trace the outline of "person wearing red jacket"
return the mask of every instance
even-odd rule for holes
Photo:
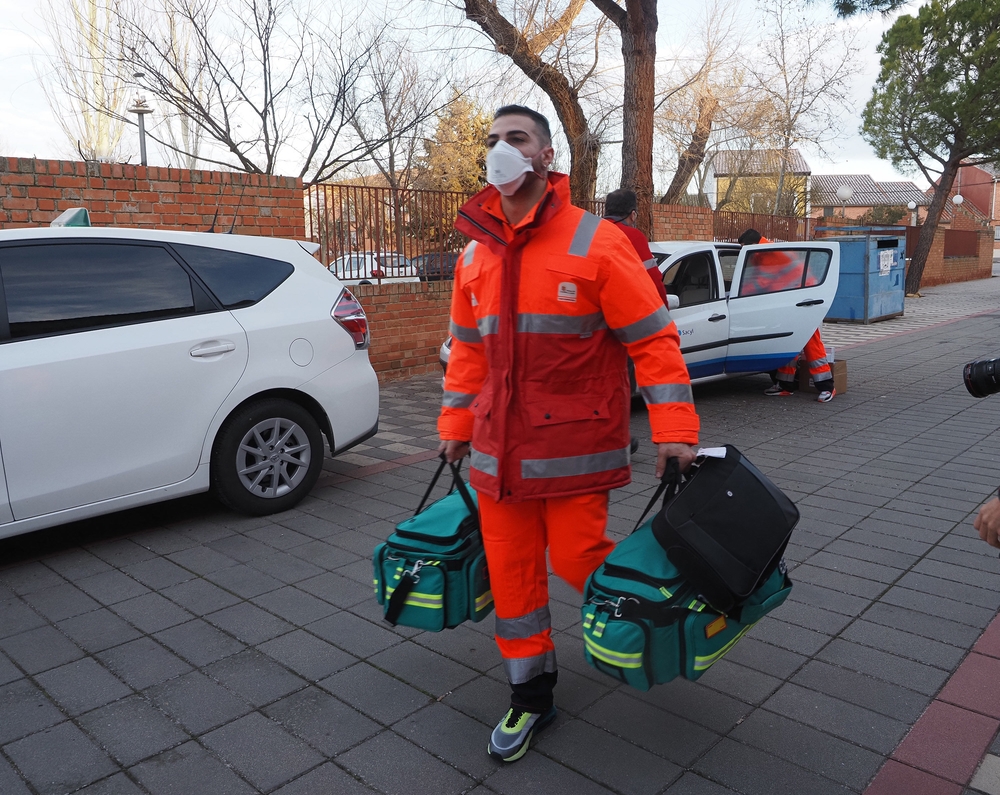
[[[664,305],[667,306],[667,295],[657,263],[650,250],[648,241],[643,233],[634,226],[637,215],[637,195],[631,189],[623,188],[608,193],[605,203],[604,219],[614,223],[627,237],[637,253],[654,285]]]
[[[754,268],[752,279],[741,287],[741,295],[752,295],[801,287],[802,268],[787,256],[779,252],[762,252],[757,262],[761,267]],[[826,357],[826,348],[818,327],[806,344],[802,354],[807,362],[814,385],[818,392],[817,401],[823,403],[830,402],[836,394],[831,367]],[[797,376],[798,356],[772,373],[772,386],[765,390],[765,396],[790,396],[798,389]],[[751,245],[772,242],[753,229],[747,229],[737,240],[742,245]]]
[[[671,456],[686,470],[695,457],[699,425],[677,331],[627,238],[613,225],[571,204],[568,176],[548,171],[554,155],[547,119],[532,109],[515,105],[498,109],[487,139],[487,187],[461,207],[455,228],[472,239],[456,265],[450,319],[453,341],[438,425],[444,456],[452,462],[471,452],[470,484],[478,493],[481,526],[496,613],[495,636],[511,688],[510,707],[491,734],[487,751],[496,758],[509,762],[523,757],[533,736],[554,719],[553,693],[557,672],[549,609],[546,550],[554,572],[578,591],[614,546],[606,534],[609,490],[630,483],[627,354],[632,356],[658,451],[655,474],[661,477]]]

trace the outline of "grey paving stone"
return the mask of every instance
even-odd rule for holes
[[[72,723],[66,722],[44,730],[5,746],[4,751],[40,795],[63,795],[114,773],[117,766]]]
[[[141,633],[106,608],[100,609],[58,622],[57,628],[90,654],[139,638]]]
[[[336,607],[293,586],[289,586],[263,595],[252,600],[255,604],[284,619],[298,626],[302,626],[326,617],[338,611]]]
[[[694,765],[694,771],[746,795],[837,795],[845,795],[851,790],[839,784],[765,752],[725,738]]]
[[[246,563],[259,557],[265,557],[273,552],[273,548],[257,540],[240,533],[236,533],[208,543],[205,546],[241,563]]]
[[[479,722],[458,711],[440,703],[433,703],[393,725],[393,730],[430,753],[477,780],[485,778],[496,770],[497,763],[488,756],[485,750],[492,727]],[[546,736],[553,729],[549,728],[540,737]]]
[[[65,583],[26,594],[23,598],[33,609],[53,623],[98,609],[101,605],[71,583]]]
[[[40,689],[26,679],[21,679],[0,688],[0,713],[4,718],[0,723],[0,745],[49,727],[64,720],[64,716]]]
[[[443,695],[456,689],[476,676],[477,672],[470,669],[410,641],[405,641],[368,658],[369,663],[391,674],[406,683],[435,697]]]
[[[830,635],[780,620],[772,616],[768,616],[749,631],[748,636],[795,652],[807,656],[812,656],[830,640]]]
[[[337,757],[337,762],[366,783],[390,795],[445,795],[449,793],[463,793],[472,788],[475,782],[392,732],[385,731]],[[422,770],[421,776],[413,776],[413,770]]]
[[[357,658],[303,630],[296,630],[285,635],[259,645],[258,649],[310,681],[317,681],[350,666],[357,662]]]
[[[268,791],[288,782],[321,763],[324,758],[304,743],[290,735],[279,726],[258,713],[251,713],[203,736],[200,741],[225,760],[260,790]]]
[[[637,795],[652,795],[661,791],[663,783],[679,776],[682,771],[680,767],[634,745],[607,733],[581,720],[569,720],[540,734],[535,746],[539,752],[581,773],[589,779],[614,789]]]
[[[146,690],[145,694],[155,706],[171,716],[192,733],[198,735],[244,715],[251,711],[251,705],[207,677],[199,671],[195,671]]]
[[[148,593],[149,589],[140,583],[117,570],[111,570],[77,580],[76,585],[94,599],[106,606],[110,605]]]
[[[863,616],[866,621],[890,627],[940,641],[962,649],[970,649],[980,635],[980,629],[940,618],[916,610],[912,610],[881,602],[872,606]]]
[[[18,634],[44,625],[47,621],[32,609],[29,605],[20,598],[10,598],[0,602],[0,638]]]
[[[929,703],[928,697],[901,686],[879,680],[863,674],[816,660],[809,662],[791,681],[797,684],[911,724],[920,716]]]
[[[162,594],[183,607],[195,615],[201,616],[238,603],[240,599],[214,584],[202,579],[196,579],[169,588],[163,589]]]
[[[856,528],[848,531],[835,542],[849,543],[853,546],[866,547],[873,550],[883,550],[918,557],[926,552],[931,547],[930,543],[904,538],[897,535],[866,529]]]
[[[442,699],[443,703],[490,727],[494,726],[505,713],[509,706],[511,692],[508,683],[484,676],[473,680]],[[557,685],[555,696],[557,708],[560,704],[560,691]]]
[[[47,588],[63,584],[65,579],[40,562],[31,562],[7,568],[0,569],[0,583],[5,585],[18,595],[22,595]]]
[[[235,565],[237,561],[231,557],[220,553],[206,546],[198,546],[185,549],[166,555],[166,558],[183,568],[196,574],[204,576]]]
[[[154,637],[176,653],[196,666],[202,666],[244,650],[244,645],[200,619],[197,619],[157,633]]]
[[[729,661],[784,679],[788,677],[798,669],[808,658],[801,655],[772,645],[751,637],[745,637],[725,655]]]
[[[289,550],[289,553],[301,559],[306,560],[323,569],[330,571],[351,563],[363,558],[368,559],[368,555],[360,556],[339,546],[319,540],[314,540]]]
[[[248,599],[281,588],[285,583],[246,564],[239,564],[206,574],[204,578],[244,599]]]
[[[257,707],[263,706],[305,686],[306,682],[260,652],[253,650],[247,650],[203,668],[205,673],[245,700]]]
[[[788,600],[768,615],[774,619],[818,632],[825,636],[835,635],[851,622],[852,617],[799,602]]]
[[[701,683],[678,678],[662,686],[656,687],[645,693],[627,688],[622,688],[621,692],[644,703],[659,707],[703,726],[719,734],[726,734],[752,710],[746,703],[718,692]]]
[[[786,603],[802,603],[840,614],[852,618],[862,613],[870,603],[868,599],[843,593],[833,589],[798,581],[793,579],[793,588]]]
[[[118,603],[112,606],[112,610],[144,633],[151,634],[194,619],[193,615],[158,593],[148,593],[141,596]]]
[[[305,774],[294,781],[276,790],[272,795],[317,795],[317,793],[336,793],[336,795],[371,795],[376,791],[366,786],[332,763],[327,763]]]
[[[340,612],[305,626],[307,631],[357,656],[368,657],[400,642],[400,637],[385,629],[348,612]]]
[[[935,560],[926,557],[913,567],[912,571],[958,583],[962,583],[984,589],[1000,591],[1000,575],[994,573],[971,568],[967,566],[960,566]]]
[[[737,664],[727,659],[722,659],[712,665],[698,681],[701,685],[712,688],[748,704],[759,705],[781,685],[782,679]]]
[[[190,538],[175,530],[169,529],[147,530],[133,540],[141,546],[159,555],[165,555],[196,546],[196,542]]]
[[[192,579],[195,575],[189,570],[177,565],[166,558],[156,557],[124,567],[123,571],[129,576],[150,588],[158,590]]]
[[[568,715],[577,716],[585,709],[612,690],[616,686],[612,679],[605,683],[600,683],[580,675],[570,669],[564,667],[559,670],[558,685],[556,689],[556,703],[559,711]],[[502,684],[506,685],[507,681],[501,665],[496,668],[490,675]]]
[[[730,734],[730,738],[755,747],[845,785],[861,792],[885,761],[883,755],[835,738],[826,733],[765,710],[757,710]]]
[[[318,688],[310,687],[294,693],[266,707],[262,710],[268,717],[281,723],[287,730],[301,738],[327,756],[333,757],[381,731],[382,727],[369,718]]]
[[[84,549],[78,548],[74,549],[68,549],[45,556],[45,565],[69,580],[77,579],[110,570],[112,566],[92,553]]]
[[[940,617],[952,622],[969,626],[981,630],[986,627],[993,618],[996,611],[987,607],[974,606],[934,594],[903,587],[893,587],[881,597],[881,602],[921,612],[928,615]]]
[[[206,620],[244,643],[255,645],[287,633],[293,629],[292,625],[261,608],[247,602],[243,602],[205,616]]]
[[[525,756],[515,764],[504,765],[484,782],[488,790],[503,795],[517,795],[527,792],[545,793],[550,795],[608,795],[613,791],[584,777],[542,754],[529,750]]]
[[[600,700],[581,714],[583,720],[648,750],[678,765],[688,766],[719,740],[719,735],[685,719],[626,696],[616,690]]]
[[[142,795],[142,790],[123,773],[117,774],[93,783],[78,791],[73,795]]]
[[[77,719],[78,723],[106,749],[122,765],[129,767],[142,760],[188,740],[190,735],[142,696],[134,695],[95,710]]]
[[[90,544],[84,547],[89,551],[112,566],[118,568],[143,561],[154,557],[154,553],[131,540],[119,538]]]
[[[728,795],[737,792],[692,773],[685,773],[680,779],[665,790],[663,795]]]
[[[81,650],[71,641],[54,628],[49,626],[44,626],[26,632],[0,639],[0,649],[14,662],[31,675],[36,673],[65,664],[83,656]]]
[[[167,680],[191,670],[191,666],[149,637],[143,637],[136,640],[96,653],[97,658],[133,688],[140,690]]]
[[[428,696],[366,663],[361,662],[319,682],[319,686],[368,716],[384,724],[393,724],[430,702]]]
[[[24,781],[5,759],[0,756],[0,791],[7,795],[32,795]]]
[[[19,669],[4,655],[0,653],[0,685],[8,684],[24,677],[23,672]]]
[[[355,580],[333,572],[327,572],[318,576],[303,581],[296,584],[300,589],[336,606],[345,609],[373,598],[371,583],[363,584],[359,583]]]
[[[842,639],[877,648],[895,655],[949,670],[956,668],[965,654],[965,650],[937,641],[866,621],[862,619],[855,622],[841,634]]]
[[[271,554],[253,559],[248,565],[273,577],[287,584],[294,584],[319,575],[324,572],[319,566],[290,554],[271,550]]]
[[[252,795],[256,790],[240,778],[224,764],[195,742],[190,742],[159,755],[135,766],[130,771],[152,795],[186,795],[190,793],[211,793],[215,795]]]
[[[834,590],[838,590],[870,600],[878,597],[887,587],[888,583],[858,577],[805,563],[794,569],[794,581],[808,583]]]
[[[37,675],[34,680],[43,690],[71,716],[79,714],[132,694],[132,690],[92,658],[84,658]]]
[[[275,516],[269,516],[270,524],[250,530],[246,533],[247,537],[257,540],[273,548],[281,550],[290,550],[312,541],[311,537],[296,531],[277,522]]]
[[[494,667],[501,659],[494,640],[465,625],[461,625],[447,632],[435,633],[423,633],[414,637],[413,641],[474,670],[485,672]],[[565,654],[557,643],[557,656],[560,661],[573,659],[583,668],[587,667],[581,655]],[[564,642],[566,637],[562,634],[559,641]]]
[[[909,724],[829,696],[787,682],[762,706],[769,710],[885,755],[890,754],[909,729]]]

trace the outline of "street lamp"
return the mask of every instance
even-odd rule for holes
[[[140,160],[142,166],[147,166],[147,159],[145,139],[145,128],[144,119],[145,115],[154,112],[148,104],[145,97],[137,95],[132,106],[127,109],[130,112],[135,113],[138,117],[139,138],[140,146]],[[144,73],[139,72],[132,75],[137,81],[144,77]]]
[[[907,207],[911,212],[911,226],[917,226],[917,205],[915,201],[911,201],[907,203]]]
[[[957,206],[959,206],[964,202],[964,198],[961,194],[957,194],[952,198],[952,202]]]
[[[853,195],[853,190],[850,186],[845,184],[840,186],[837,190],[836,193],[837,198],[842,202],[842,218],[846,216],[846,203]]]

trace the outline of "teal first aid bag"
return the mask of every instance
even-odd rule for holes
[[[589,577],[585,585],[582,618],[585,657],[591,666],[643,691],[678,677],[696,680],[735,645],[761,618],[784,602],[793,587],[782,560],[746,599],[724,613],[712,608],[694,585],[679,571],[653,533],[652,518],[619,543],[600,567]]]
[[[373,555],[375,595],[388,622],[435,632],[457,626],[467,620],[480,621],[493,611],[493,603],[486,560],[479,527],[476,493],[466,486],[455,463],[448,465],[443,459],[414,516],[400,523],[386,541],[376,547]],[[423,508],[446,465],[452,467],[453,489],[444,497]]]

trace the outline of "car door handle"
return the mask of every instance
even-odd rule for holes
[[[819,305],[824,303],[824,299],[811,299],[813,300],[808,300],[797,303],[796,306],[803,307]]]
[[[236,347],[234,343],[226,341],[224,342],[216,342],[192,349],[190,355],[197,358],[220,355],[229,352],[234,351]]]
[[[725,314],[715,314],[708,318],[708,322],[717,322],[723,320],[727,317]]]

